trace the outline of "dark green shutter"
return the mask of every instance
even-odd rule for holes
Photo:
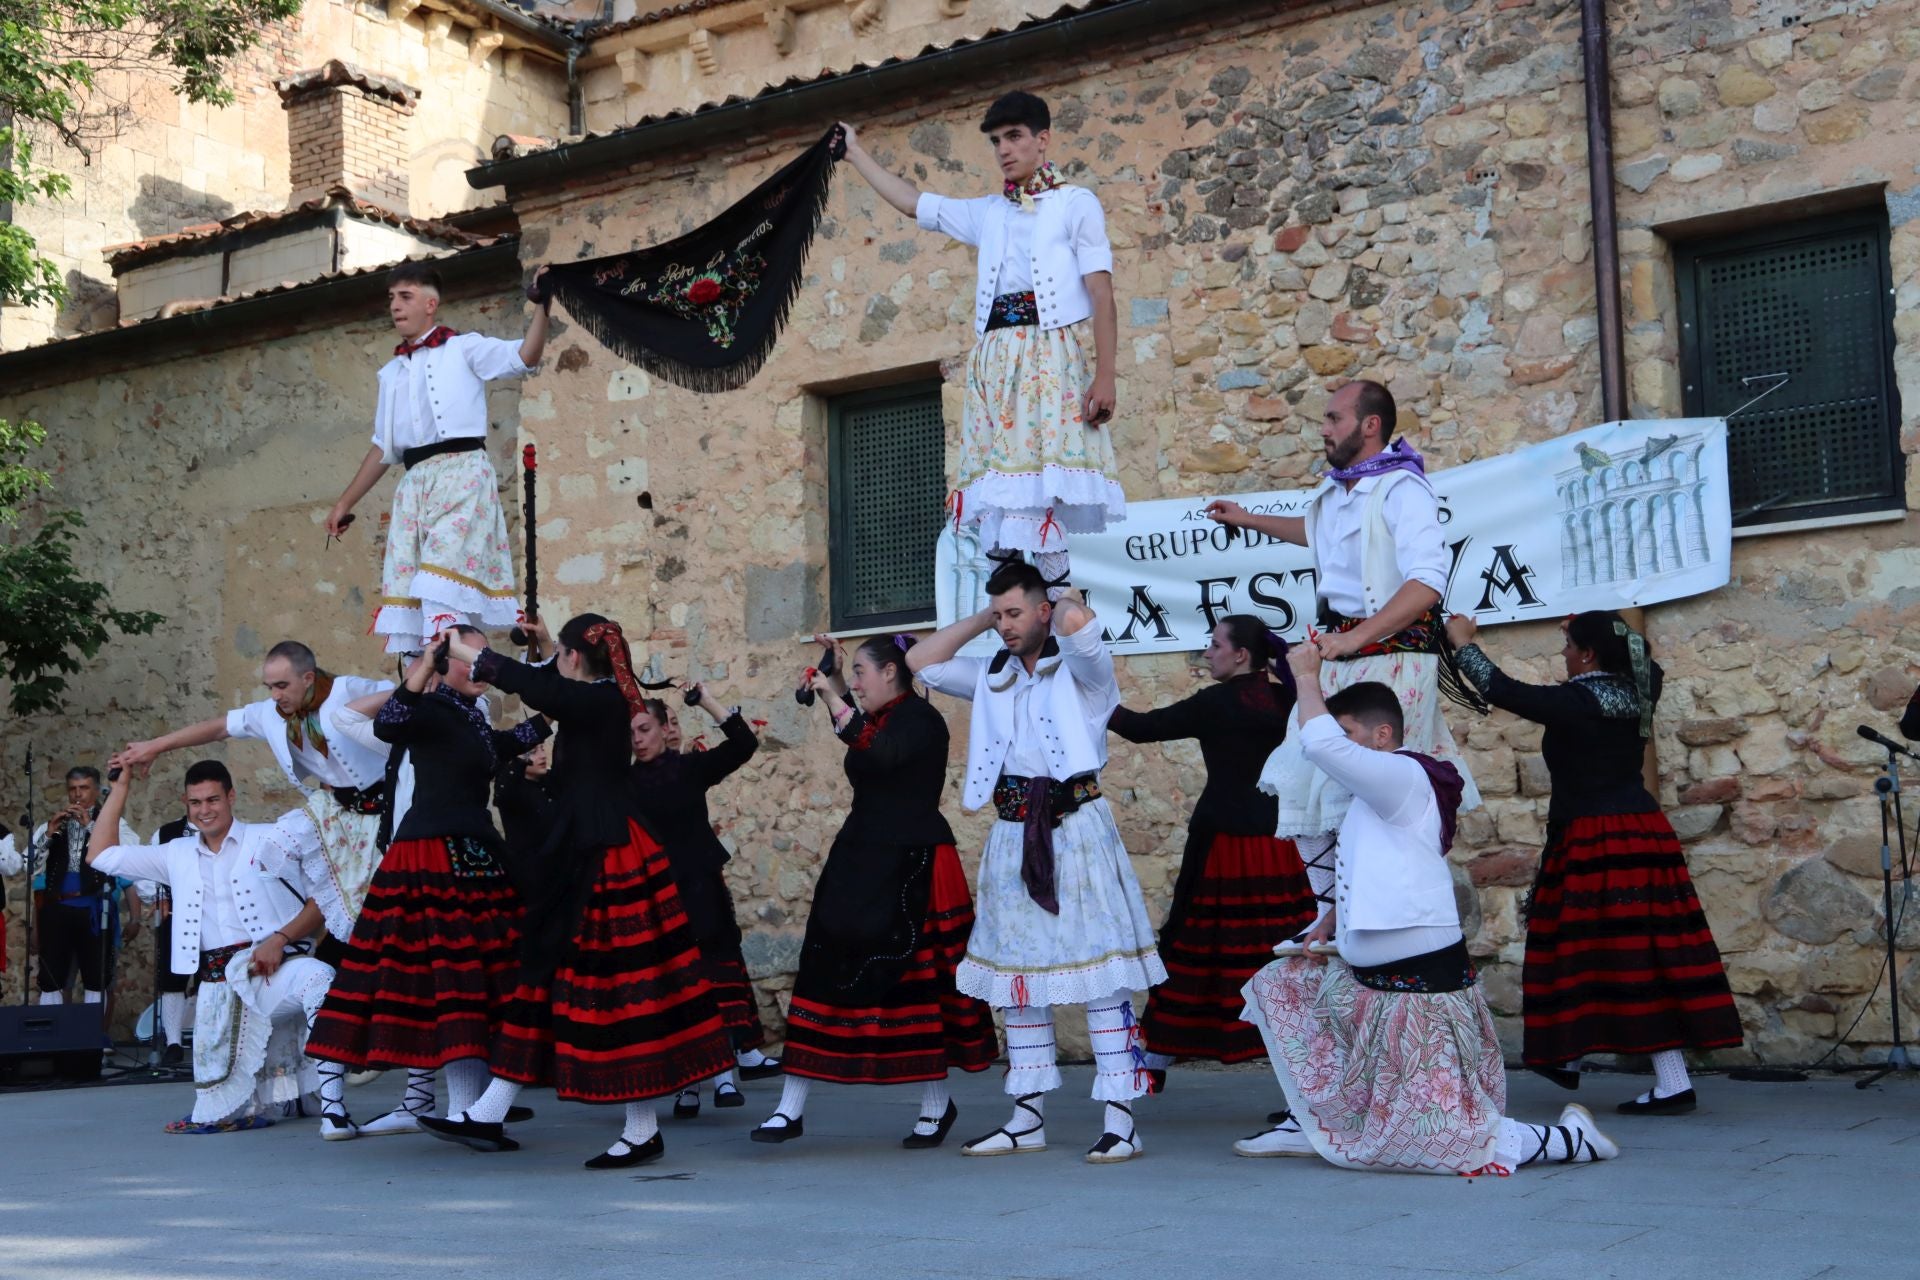
[[[1682,316],[1682,364],[1687,412],[1701,416],[1728,416],[1787,373],[1784,385],[1729,421],[1729,474],[1735,525],[1763,525],[1904,507],[1903,459],[1898,446],[1898,402],[1891,363],[1892,318],[1887,219],[1882,210],[1839,215],[1727,239],[1683,245],[1675,251]]]
[[[848,396],[830,402],[830,523],[832,624],[836,631],[926,621],[934,615],[934,555],[942,521],[945,490],[944,432],[938,383],[919,383]]]

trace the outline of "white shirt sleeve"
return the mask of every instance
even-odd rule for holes
[[[916,205],[916,220],[921,229],[941,232],[964,244],[975,246],[979,244],[985,217],[986,201],[1005,197],[984,197],[969,199],[956,199],[929,192],[922,192]]]
[[[267,699],[228,711],[226,721],[226,731],[229,738],[267,740],[270,727],[281,723],[272,701]]]
[[[1409,478],[1394,484],[1385,497],[1383,514],[1394,536],[1397,563],[1404,582],[1417,581],[1445,595],[1449,565],[1448,549],[1438,520],[1438,498],[1428,484]]]
[[[150,880],[159,883],[169,883],[165,846],[143,846],[136,843],[118,845],[105,850],[90,864],[93,870],[103,874],[138,880]]]
[[[1070,211],[1070,241],[1079,273],[1083,276],[1101,272],[1113,272],[1113,254],[1106,230],[1104,211],[1097,197],[1090,192],[1077,192]]]
[[[974,698],[981,673],[986,665],[986,659],[967,657],[958,657],[939,663],[935,663],[921,669],[918,676],[927,687],[950,696],[970,701]]]
[[[1303,752],[1308,761],[1367,803],[1382,820],[1392,825],[1404,825],[1422,814],[1430,785],[1419,763],[1398,753],[1379,751],[1358,745],[1347,738],[1332,715],[1322,714],[1305,721],[1300,728]]]
[[[0,839],[0,876],[10,876],[20,873],[24,867],[24,852],[17,846],[14,834],[10,833]]]
[[[485,381],[528,374],[532,369],[520,357],[521,340],[494,338],[476,334],[462,334],[451,340],[475,376]]]
[[[1108,702],[1108,711],[1120,701],[1112,654],[1101,638],[1101,628],[1096,616],[1071,635],[1055,633],[1064,665],[1085,694],[1097,704],[1103,699]]]

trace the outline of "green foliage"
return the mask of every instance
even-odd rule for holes
[[[109,627],[126,635],[148,635],[162,619],[157,613],[118,610],[107,604],[107,587],[79,577],[70,554],[84,521],[76,511],[52,512],[34,534],[0,547],[0,671],[11,683],[9,706],[15,717],[59,709],[67,684],[66,675],[82,671],[83,659],[92,659],[110,639]]]

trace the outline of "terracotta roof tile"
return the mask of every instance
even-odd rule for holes
[[[379,75],[338,59],[333,59],[318,67],[275,81],[274,85],[284,104],[322,89],[340,86],[355,87],[370,95],[388,98],[408,108],[414,107],[422,91],[394,78]]]
[[[414,218],[360,197],[344,186],[333,186],[320,195],[283,210],[242,212],[218,222],[195,224],[175,232],[110,246],[102,251],[115,274],[186,247],[210,245],[228,237],[309,218],[339,206],[350,216],[391,225],[420,237],[456,247],[471,247],[481,239],[440,220]]]

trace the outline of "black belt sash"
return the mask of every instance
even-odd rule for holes
[[[404,450],[401,459],[404,468],[410,470],[420,463],[439,455],[485,450],[485,439],[478,437],[460,437]]]
[[[1067,815],[1102,795],[1096,774],[1088,773],[1063,781],[1045,777],[1002,775],[995,786],[994,803],[1000,820],[1022,823],[1024,828],[1021,877],[1033,901],[1051,914],[1059,915],[1052,832]]]
[[[376,815],[382,812],[386,796],[386,784],[384,780],[366,787],[333,787],[327,789],[340,805],[349,812],[365,815]]]
[[[1465,941],[1461,940],[1441,949],[1376,966],[1351,966],[1355,979],[1371,989],[1402,993],[1441,994],[1467,989],[1477,984],[1477,974],[1467,952]]]
[[[992,301],[986,326],[987,333],[1004,328],[1039,325],[1039,317],[1036,295],[1031,291],[999,295]]]

